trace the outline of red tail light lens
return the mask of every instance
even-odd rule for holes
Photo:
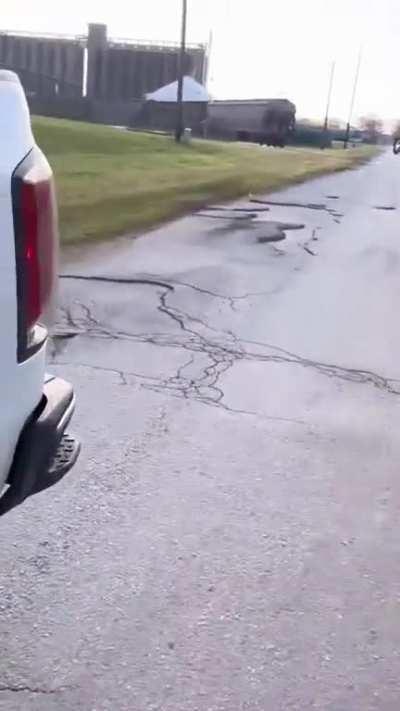
[[[21,205],[22,219],[24,229],[23,262],[22,266],[26,282],[25,287],[25,319],[26,327],[30,330],[37,322],[41,313],[41,303],[40,292],[41,288],[40,279],[40,272],[38,260],[38,217],[37,202],[35,188],[32,184],[22,183]]]
[[[13,177],[12,188],[15,234],[18,316],[18,361],[24,360],[41,346],[47,334],[39,325],[50,303],[57,276],[57,256],[58,236],[56,203],[51,169],[39,149],[34,149],[18,167]]]

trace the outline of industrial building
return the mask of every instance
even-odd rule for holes
[[[163,42],[151,42],[108,38],[106,24],[89,24],[87,36],[37,35],[15,32],[0,31],[0,67],[17,71],[29,97],[40,98],[79,98],[86,96],[91,99],[113,101],[126,101],[144,98],[145,94],[177,79],[179,56],[179,44]],[[185,73],[201,83],[205,81],[207,73],[207,47],[203,45],[187,45]]]
[[[0,67],[17,72],[25,89],[32,113],[51,116],[155,130],[172,131],[176,123],[177,79],[179,73],[180,47],[177,43],[127,40],[109,38],[105,24],[89,24],[87,36],[75,36],[40,34],[0,31]],[[293,130],[295,119],[295,107],[291,102],[283,100],[231,101],[211,101],[206,89],[210,48],[205,45],[187,44],[184,71],[184,96],[185,124],[196,135],[232,140],[245,140],[283,145]]]

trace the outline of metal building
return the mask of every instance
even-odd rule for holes
[[[128,40],[108,39],[106,25],[90,23],[87,36],[70,36],[22,33],[7,31],[0,32],[0,67],[17,71],[28,95],[38,97],[80,97],[84,95],[98,100],[127,101],[131,99],[142,99],[145,94],[175,80],[178,74],[179,44]],[[204,81],[207,71],[207,49],[205,45],[187,45],[185,72],[200,82]]]

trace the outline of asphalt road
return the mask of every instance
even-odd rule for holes
[[[271,711],[398,711],[400,691],[400,410],[400,160],[387,153],[359,170],[320,179],[268,197],[280,205],[237,203],[249,209],[259,208],[256,219],[237,211],[209,211],[181,220],[134,241],[124,240],[72,257],[62,268],[67,277],[61,281],[61,307],[52,354],[52,370],[74,382],[79,402],[74,425],[84,444],[79,464],[60,485],[32,499],[0,522],[2,546],[0,582],[0,708],[9,711]]]

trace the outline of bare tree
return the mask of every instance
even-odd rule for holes
[[[364,139],[366,142],[375,144],[379,142],[380,137],[383,131],[383,124],[382,120],[378,117],[372,114],[360,118],[359,125],[364,134]]]

